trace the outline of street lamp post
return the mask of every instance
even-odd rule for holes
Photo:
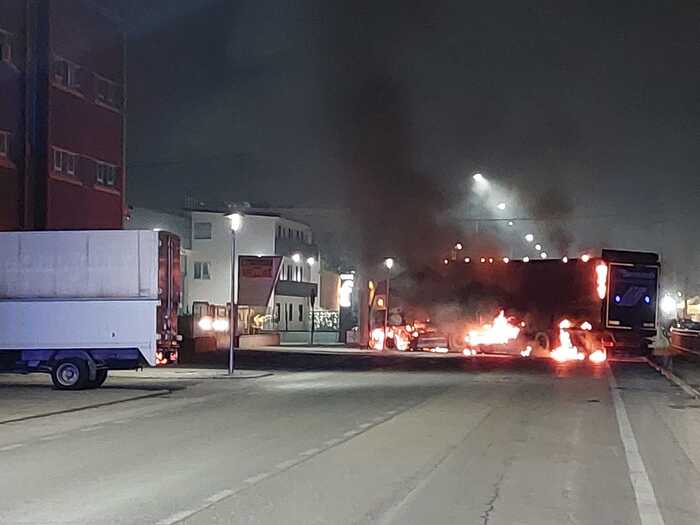
[[[384,319],[384,332],[382,340],[382,350],[386,350],[386,345],[388,322],[388,316],[390,304],[390,285],[391,269],[393,268],[394,262],[393,258],[385,258],[384,264],[387,269],[386,290],[385,310]]]
[[[236,293],[236,286],[237,282],[236,275],[236,248],[235,244],[237,231],[242,227],[242,215],[239,213],[233,213],[226,216],[230,220],[231,234],[231,270],[230,305],[229,334],[230,340],[229,349],[228,374],[232,375],[234,371],[234,354],[236,346],[236,339],[238,319],[238,313]]]
[[[314,346],[315,321],[315,317],[314,313],[315,303],[317,294],[314,288],[310,297],[311,315],[311,323],[310,342],[310,346]],[[306,261],[309,266],[309,276],[311,277],[312,266],[313,267],[315,263],[315,257],[308,257]]]

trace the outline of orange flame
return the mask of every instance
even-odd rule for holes
[[[517,338],[520,331],[520,328],[511,324],[504,314],[502,309],[499,314],[494,320],[492,324],[485,324],[478,330],[471,330],[465,338],[465,342],[471,346],[488,345],[505,344]]]
[[[596,288],[598,296],[601,300],[605,298],[607,290],[607,278],[608,270],[607,265],[603,263],[599,263],[596,267]]]
[[[589,359],[592,363],[599,364],[605,362],[607,357],[605,351],[603,350],[596,350],[589,355]]]
[[[570,333],[567,331],[574,325],[567,319],[563,319],[559,325],[559,338],[560,342],[559,346],[550,352],[550,356],[556,361],[561,363],[569,361],[581,360],[585,359],[585,354],[579,351],[578,348],[573,345]]]

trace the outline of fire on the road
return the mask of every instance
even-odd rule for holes
[[[585,354],[578,349],[572,342],[571,335],[568,331],[573,325],[568,319],[563,319],[559,325],[559,346],[554,349],[549,353],[551,357],[558,362],[577,361],[585,360]]]
[[[498,316],[494,319],[492,323],[485,324],[477,330],[470,330],[467,336],[465,336],[465,343],[472,347],[487,345],[505,345],[519,337],[520,327],[513,324],[506,317],[502,309]]]

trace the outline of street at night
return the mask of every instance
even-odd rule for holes
[[[699,2],[613,2],[406,0],[0,0],[0,525],[699,525],[700,521],[700,219]]]
[[[154,391],[158,395],[96,408],[0,424],[0,462],[5,473],[0,482],[0,524],[123,524],[225,523],[246,524],[455,523],[508,524],[696,524],[700,519],[700,486],[697,403],[645,363],[577,364],[558,365],[550,360],[411,355],[363,357],[331,355],[320,366],[293,353],[268,372],[245,370],[236,378],[195,376],[122,374],[109,380],[99,392]],[[2,379],[3,404],[13,396],[52,396],[46,378]],[[247,365],[263,364],[252,352],[243,357]],[[349,358],[363,363],[345,370]]]

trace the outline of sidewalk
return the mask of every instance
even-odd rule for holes
[[[197,379],[251,379],[260,378],[272,375],[271,372],[259,370],[236,370],[232,376],[228,376],[228,370],[215,365],[190,365],[186,366],[172,366],[149,368],[145,368],[141,370],[132,370],[110,371],[110,377],[116,377],[130,379],[156,379],[160,380],[169,379],[180,379],[184,380]]]

